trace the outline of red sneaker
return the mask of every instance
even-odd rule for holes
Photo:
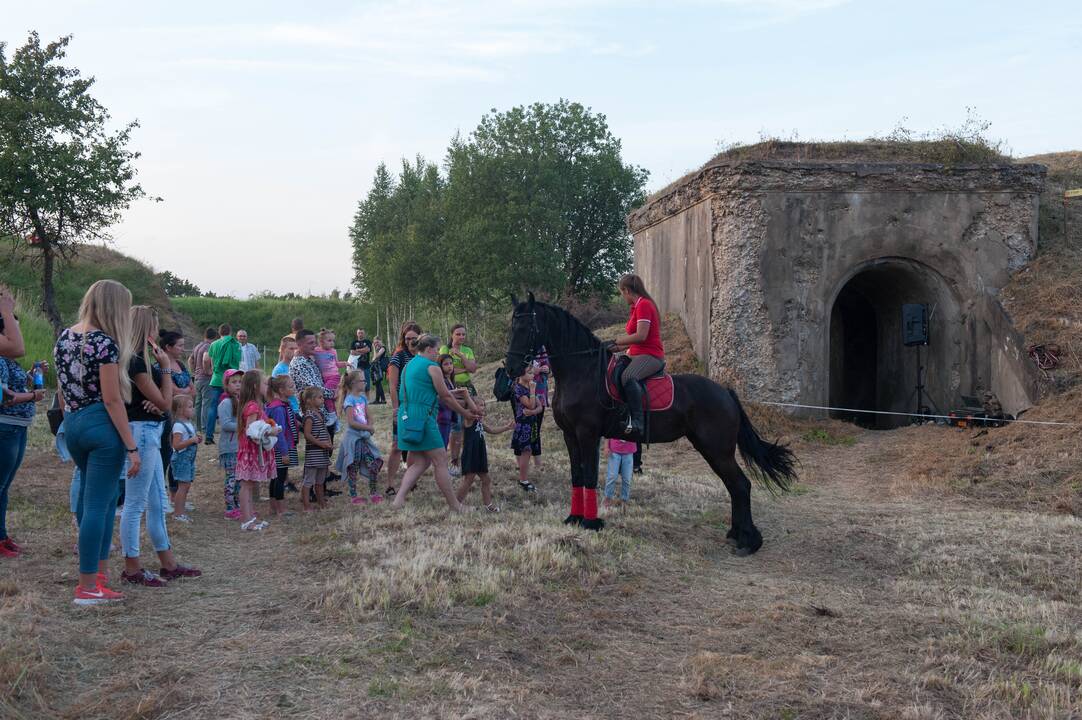
[[[77,605],[84,606],[94,605],[125,600],[123,594],[109,589],[99,583],[94,590],[87,590],[80,586],[76,587],[73,603]]]
[[[236,520],[241,518],[241,512],[238,508],[234,510],[225,512],[224,516],[226,520],[227,519]]]
[[[164,579],[170,581],[180,578],[192,578],[199,577],[203,574],[198,568],[184,565],[178,563],[173,570],[169,570],[164,567],[160,569],[160,576]]]
[[[167,579],[153,573],[144,568],[131,574],[126,571],[122,572],[121,578],[126,582],[151,587],[165,587],[167,584]]]
[[[21,554],[17,551],[11,549],[6,545],[0,542],[0,557],[16,558]]]
[[[0,547],[5,547],[9,550],[14,552],[17,554],[21,554],[22,550],[21,546],[16,543],[11,537],[8,537],[1,541],[0,542]]]

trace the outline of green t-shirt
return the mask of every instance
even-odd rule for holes
[[[462,360],[456,356],[452,355],[454,365],[456,369],[462,370],[462,372],[458,372],[452,377],[457,387],[462,387],[467,385],[471,379],[471,373],[464,371],[465,366]],[[470,360],[475,360],[475,355],[473,350],[466,346],[462,346],[458,349],[461,355]],[[439,348],[438,352],[440,355],[447,354],[451,354],[449,346],[445,345]]]
[[[218,339],[211,344],[207,351],[211,360],[213,373],[209,384],[213,387],[219,388],[223,386],[223,376],[225,371],[231,369],[239,369],[242,353],[239,342],[231,334]]]

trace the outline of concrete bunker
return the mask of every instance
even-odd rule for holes
[[[883,258],[861,266],[843,283],[832,304],[829,322],[829,406],[871,411],[913,412],[923,406],[939,412],[950,407],[954,386],[967,387],[971,379],[962,375],[968,365],[963,354],[966,344],[963,340],[965,322],[957,299],[942,277],[932,268],[904,258]],[[925,305],[928,309],[929,342],[927,346],[906,347],[903,342],[902,306],[909,303]],[[832,411],[831,415],[869,427],[888,428],[906,424],[908,417]],[[918,397],[918,372],[924,395]]]
[[[948,166],[923,162],[749,160],[719,159],[650,198],[628,221],[635,243],[635,266],[663,311],[681,315],[698,354],[712,377],[730,382],[752,400],[889,412],[911,412],[916,409],[917,350],[902,345],[901,305],[920,302],[928,306],[930,344],[920,350],[928,406],[944,412],[962,405],[962,397],[995,393],[1007,413],[1021,413],[1038,399],[1036,373],[997,296],[1012,275],[1031,258],[1036,245],[1039,196],[1045,168],[1035,165],[992,164]],[[882,415],[861,422],[886,429],[910,421],[905,417]],[[796,408],[794,412],[823,416],[830,411]]]

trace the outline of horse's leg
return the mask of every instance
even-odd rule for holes
[[[582,527],[589,530],[600,531],[604,526],[604,520],[597,516],[597,502],[596,491],[598,483],[599,452],[601,439],[598,435],[584,433],[579,436],[579,451],[581,460],[584,489],[583,494],[583,514]]]
[[[719,447],[719,443],[692,436],[689,438],[694,446],[707,461],[711,468],[722,480],[730,494],[731,502],[731,526],[726,538],[736,543],[735,555],[746,556],[755,552],[762,546],[762,536],[753,522],[751,510],[751,483],[736,461],[734,448],[727,453]]]
[[[578,440],[574,433],[564,431],[564,437],[568,452],[571,475],[571,511],[563,523],[571,525],[577,525],[581,524],[583,517],[584,489],[581,457]]]

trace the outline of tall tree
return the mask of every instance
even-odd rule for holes
[[[412,163],[404,160],[399,178],[394,178],[383,163],[377,168],[372,187],[365,199],[359,203],[350,232],[353,245],[354,281],[363,299],[381,306],[404,307],[438,306],[448,301],[448,288],[443,279],[444,222],[443,199],[446,184],[437,167],[418,155]]]
[[[624,221],[629,212],[644,201],[647,170],[622,162],[620,141],[611,134],[605,117],[577,103],[562,100],[555,104],[535,104],[486,115],[468,139],[453,139],[447,157],[446,225],[449,245],[456,249],[450,259],[456,275],[471,272],[486,285],[469,289],[476,292],[504,293],[521,287],[544,290],[555,295],[582,295],[610,289],[615,278],[631,268],[632,243]]]
[[[0,232],[16,238],[27,238],[42,267],[42,308],[57,334],[63,323],[55,301],[53,282],[57,259],[71,257],[84,242],[111,239],[107,229],[118,222],[132,201],[145,196],[142,187],[134,180],[136,173],[133,163],[140,155],[127,149],[135,121],[111,133],[107,128],[110,113],[88,93],[95,79],[82,77],[78,69],[62,65],[70,35],[42,47],[37,32],[31,33],[26,44],[15,51],[10,60],[4,55],[5,45],[0,42]]]

